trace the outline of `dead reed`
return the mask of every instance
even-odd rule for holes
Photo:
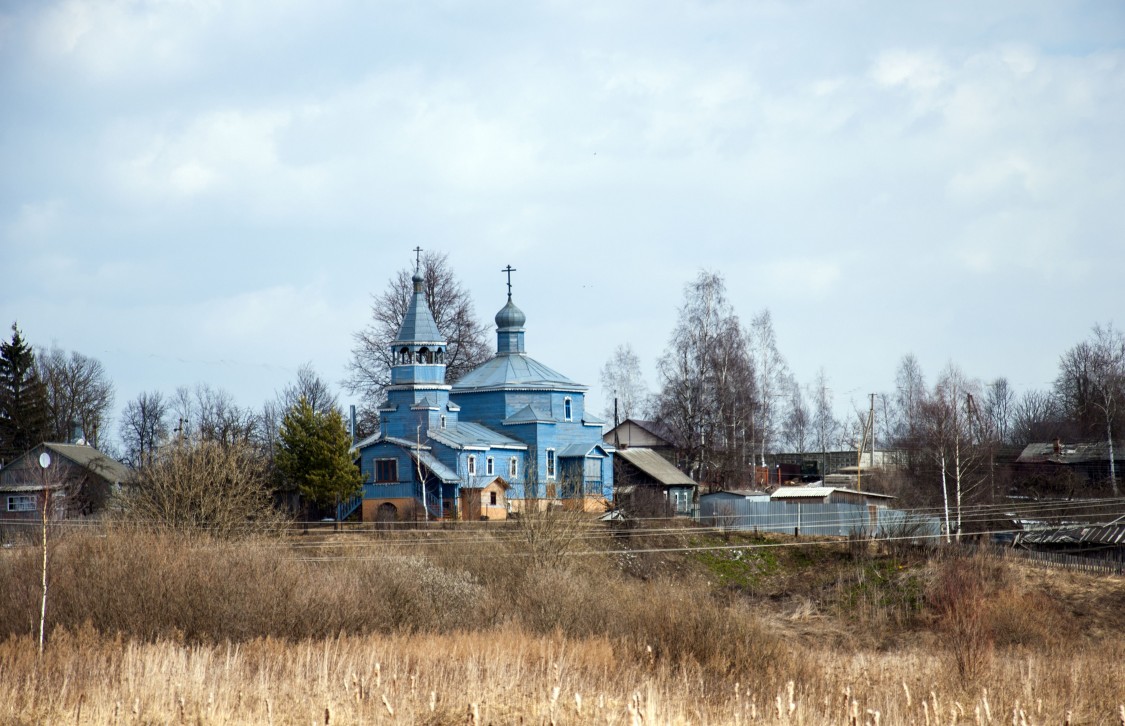
[[[839,558],[838,571],[823,573],[823,601],[811,588],[802,592],[802,617],[786,616],[775,584],[718,585],[685,558],[672,571],[648,570],[639,578],[616,555],[562,558],[545,568],[518,556],[503,530],[467,541],[459,532],[365,540],[342,539],[307,548],[302,541],[263,539],[237,543],[113,528],[96,534],[58,538],[53,549],[48,622],[54,628],[42,659],[35,653],[36,573],[33,549],[0,551],[0,723],[450,723],[756,723],[833,724],[1116,723],[1125,693],[1125,636],[1119,626],[1122,579],[1085,577],[1071,595],[1056,581],[1046,588],[1005,564],[959,558],[919,564],[909,573],[901,565]],[[800,555],[809,580],[837,560],[830,553]],[[718,562],[731,578],[782,566],[753,561],[744,572]],[[888,596],[914,582],[921,594]],[[1072,612],[1110,624],[1091,628]],[[884,612],[871,626],[856,617]],[[905,608],[910,617],[888,616]]]

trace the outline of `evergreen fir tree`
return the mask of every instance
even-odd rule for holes
[[[298,487],[303,497],[322,507],[331,506],[358,493],[362,479],[360,472],[349,454],[351,442],[340,413],[335,408],[327,412],[316,411],[303,396],[286,413],[279,432],[276,454],[276,465],[284,478]]]
[[[50,434],[49,411],[46,387],[37,374],[34,351],[23,339],[17,325],[12,323],[12,341],[0,341],[0,462],[9,461],[49,438]]]

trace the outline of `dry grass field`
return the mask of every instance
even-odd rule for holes
[[[495,724],[521,723],[694,724],[759,723],[830,724],[1125,724],[1125,579],[1063,572],[980,558],[831,543],[809,543],[681,529],[613,537],[574,522],[546,522],[432,532],[265,538],[232,542],[121,529],[57,536],[51,555],[47,648],[38,656],[38,553],[31,547],[0,551],[0,723]]]

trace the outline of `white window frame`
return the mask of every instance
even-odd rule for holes
[[[549,447],[546,451],[546,476],[547,480],[553,480],[556,478],[557,464],[557,458],[555,454],[555,449]]]
[[[6,502],[6,511],[11,512],[25,512],[37,510],[37,499],[36,495],[8,495]]]
[[[467,458],[467,474],[470,476],[476,476],[476,455],[469,455]]]
[[[514,456],[509,459],[509,479],[515,479],[518,475],[518,458]]]
[[[490,456],[486,458],[486,476],[494,476],[494,469],[495,471],[494,462],[494,458]]]

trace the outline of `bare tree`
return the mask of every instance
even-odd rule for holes
[[[1049,441],[1061,436],[1063,425],[1056,397],[1045,391],[1029,389],[1016,399],[1013,404],[1011,426],[1011,443],[1024,446],[1037,442]]]
[[[907,354],[900,362],[896,375],[896,386],[893,411],[894,420],[893,437],[897,447],[907,452],[907,469],[913,472],[916,468],[915,454],[920,446],[920,422],[921,408],[925,401],[927,395],[925,382],[920,365],[913,354]]]
[[[795,453],[801,454],[805,453],[813,439],[814,425],[814,418],[809,408],[803,389],[791,375],[786,379],[786,396],[787,410],[782,425],[782,438],[788,450]]]
[[[268,401],[264,404],[259,420],[258,434],[261,440],[262,449],[271,459],[278,440],[278,433],[285,415],[303,398],[317,414],[328,415],[333,412],[343,415],[337,396],[331,390],[330,386],[316,372],[311,362],[306,362],[298,368],[297,379],[275,394],[274,400]]]
[[[348,366],[349,374],[343,385],[347,392],[362,396],[363,420],[370,425],[377,421],[374,411],[383,399],[393,362],[390,344],[398,333],[413,294],[413,268],[400,269],[389,281],[387,289],[379,295],[373,295],[370,323],[354,335],[355,343]],[[444,253],[427,252],[421,255],[421,271],[424,281],[425,297],[439,330],[446,339],[446,383],[453,383],[487,359],[491,353],[484,325],[476,318],[471,297],[454,274]]]
[[[825,476],[827,465],[827,452],[835,446],[839,433],[840,425],[834,415],[833,396],[828,384],[828,379],[823,366],[819,371],[814,385],[813,394],[814,405],[813,416],[813,428],[814,444],[817,451],[821,453],[820,474]]]
[[[695,280],[686,286],[678,321],[665,352],[657,364],[662,386],[657,398],[657,417],[678,435],[684,449],[684,465],[697,480],[713,483],[736,482],[745,475],[747,460],[747,435],[752,425],[756,405],[752,362],[748,354],[746,334],[725,295],[725,285],[720,275],[702,270]]]
[[[985,391],[984,414],[989,429],[990,439],[997,442],[1008,443],[1011,439],[1011,428],[1015,395],[1006,377],[999,377],[988,384]]]
[[[983,473],[981,448],[974,432],[973,399],[980,399],[980,387],[977,381],[968,379],[959,367],[951,363],[942,372],[930,396],[921,404],[920,411],[924,446],[939,468],[947,541],[952,531],[960,539],[963,527],[964,499],[978,491],[987,478]]]
[[[183,531],[198,531],[224,537],[239,536],[273,529],[285,520],[272,506],[264,460],[248,442],[236,440],[227,444],[216,440],[195,441],[180,441],[158,450],[151,463],[138,469],[137,481],[124,496],[124,512],[127,517],[137,521]]]
[[[1073,347],[1062,356],[1055,389],[1067,416],[1078,423],[1083,436],[1104,436],[1107,446],[1109,477],[1115,497],[1118,493],[1115,454],[1115,435],[1125,423],[1125,405],[1121,405],[1125,397],[1125,336],[1111,324],[1094,326],[1092,336]]]
[[[216,442],[227,445],[254,441],[258,433],[259,418],[251,409],[238,406],[229,392],[220,388],[213,388],[206,383],[196,385],[194,389],[179,386],[169,404],[171,415],[178,421],[175,431],[179,438]]]
[[[757,402],[753,439],[760,457],[759,465],[766,466],[765,456],[777,435],[781,399],[787,391],[788,367],[778,348],[770,311],[766,308],[752,320],[750,332],[751,349],[753,355]]]
[[[158,447],[166,442],[170,431],[167,419],[168,406],[161,392],[143,392],[125,405],[119,429],[119,435],[124,446],[127,463],[134,467],[150,465]]]
[[[612,398],[607,404],[603,417],[617,425],[620,420],[645,417],[648,412],[650,394],[644,380],[639,358],[629,343],[623,343],[616,347],[610,359],[606,362],[601,371],[601,380],[603,391]]]
[[[55,441],[70,442],[76,426],[80,427],[85,441],[93,446],[98,446],[102,431],[108,423],[114,399],[114,388],[99,360],[74,352],[66,353],[57,346],[50,349],[40,349],[37,359],[41,380],[46,384],[52,432]]]

